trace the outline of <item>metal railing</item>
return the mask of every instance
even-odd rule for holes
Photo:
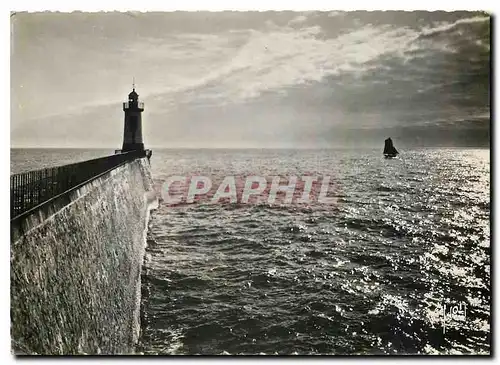
[[[123,102],[123,108],[124,110],[129,109],[135,104],[132,102],[126,101],[128,102]],[[140,101],[138,101],[139,102],[136,102],[138,110],[139,109],[144,109],[144,102]]]
[[[107,171],[111,170],[128,161],[147,156],[147,151],[131,151],[76,163],[60,166],[32,171],[11,175],[10,180],[11,202],[11,220],[55,197],[85,182],[94,178]]]

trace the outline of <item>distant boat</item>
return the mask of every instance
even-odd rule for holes
[[[387,138],[385,141],[385,144],[383,153],[385,158],[395,158],[399,153],[394,146],[391,138]]]

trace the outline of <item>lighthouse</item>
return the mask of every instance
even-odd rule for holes
[[[132,92],[128,96],[128,101],[123,102],[124,120],[124,133],[122,149],[122,153],[133,151],[144,151],[144,146],[142,134],[142,113],[144,110],[144,103],[139,100],[139,96],[136,92],[134,83]]]

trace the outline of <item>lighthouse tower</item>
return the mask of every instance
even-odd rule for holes
[[[136,92],[134,83],[132,92],[128,96],[128,101],[123,103],[124,117],[124,134],[122,150],[121,152],[138,151],[144,151],[144,146],[142,134],[142,113],[144,110],[144,103],[139,100],[139,96]]]

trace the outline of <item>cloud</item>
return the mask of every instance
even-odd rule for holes
[[[458,26],[463,24],[467,24],[482,23],[487,21],[491,21],[489,17],[481,17],[477,16],[475,17],[460,19],[456,21],[451,23],[443,22],[438,26],[432,27],[426,27],[421,31],[420,36],[426,37],[449,31],[454,29]]]
[[[326,77],[344,72],[355,73],[362,73],[374,67],[366,64],[386,54],[392,54],[402,57],[406,49],[418,34],[411,30],[393,30],[382,27],[368,26],[329,39],[320,37],[322,32],[319,26],[297,28],[283,27],[269,31],[249,31],[240,47],[233,50],[219,49],[220,54],[227,56],[226,60],[218,63],[218,67],[189,87],[202,87],[211,81],[221,84],[219,97],[230,102],[239,102],[259,96],[264,92],[276,91],[289,86],[321,81]],[[200,53],[196,57],[204,59],[202,47],[198,47]]]
[[[445,118],[453,113],[484,111],[483,80],[488,71],[484,58],[486,39],[479,39],[475,34],[458,39],[446,36],[448,31],[464,24],[480,24],[485,18],[476,17],[456,19],[443,23],[394,24],[376,20],[375,14],[368,20],[342,12],[343,17],[332,21],[331,14],[299,14],[290,20],[290,14],[260,15],[259,23],[250,23],[243,27],[239,17],[237,25],[206,32],[187,30],[165,31],[161,23],[147,24],[149,28],[127,25],[126,36],[121,36],[119,30],[126,27],[120,22],[117,27],[102,23],[96,36],[93,32],[92,23],[49,36],[47,32],[36,31],[36,36],[20,41],[13,68],[13,134],[20,138],[28,134],[26,126],[31,125],[33,138],[49,138],[52,133],[46,125],[56,128],[57,123],[82,123],[92,119],[96,129],[106,130],[103,142],[116,135],[115,127],[120,129],[122,117],[120,98],[127,95],[134,75],[142,99],[146,101],[146,119],[162,129],[168,119],[168,136],[193,135],[187,130],[192,127],[197,132],[203,128],[210,129],[205,123],[217,124],[220,131],[233,130],[231,137],[238,138],[239,129],[233,126],[244,120],[248,125],[267,130],[293,122],[298,125],[288,132],[300,136],[306,125],[302,125],[302,120],[315,120],[325,131],[333,126],[348,125],[370,128],[380,125],[391,126],[419,119]],[[61,115],[56,122],[40,121],[45,116]],[[460,53],[463,44],[474,57]],[[475,82],[476,88],[471,93],[469,86]],[[110,119],[117,123],[113,128],[109,123]],[[156,131],[150,138],[159,138]],[[464,101],[464,93],[471,98]],[[443,37],[431,36],[443,33]]]
[[[338,11],[333,11],[327,14],[329,15],[326,16],[331,17],[335,17],[340,16],[346,13]]]
[[[85,35],[76,35],[82,42],[70,42],[65,38],[39,41],[27,56],[37,60],[37,65],[18,72],[30,91],[36,83],[39,89],[48,82],[40,72],[45,68],[45,75],[61,80],[62,94],[73,84],[85,91],[86,84],[97,72],[103,75],[94,81],[95,94],[86,93],[80,100],[62,104],[55,112],[64,113],[76,108],[95,104],[100,105],[113,102],[119,81],[126,77],[126,85],[134,75],[143,97],[166,101],[175,99],[175,94],[183,93],[192,94],[193,100],[200,97],[224,104],[234,102],[242,102],[271,91],[277,92],[291,86],[320,81],[330,76],[347,73],[359,76],[376,68],[376,59],[390,55],[406,63],[417,57],[425,57],[429,50],[452,53],[456,50],[446,45],[446,40],[428,39],[422,37],[452,29],[458,25],[486,21],[481,17],[465,18],[431,28],[425,27],[420,30],[407,27],[366,24],[360,27],[345,30],[336,36],[327,37],[320,25],[306,26],[307,15],[299,14],[286,25],[279,26],[271,19],[266,19],[264,28],[206,33],[171,32],[163,35],[131,37],[128,41],[110,39],[104,34],[90,42]],[[34,117],[54,113],[54,108],[44,111],[47,102],[42,94],[35,98],[31,96],[24,101],[24,114]],[[61,78],[60,72],[65,70],[72,78]],[[330,12],[328,18],[344,13]],[[54,55],[53,59],[42,55]],[[61,101],[67,96],[60,95]]]
[[[293,19],[289,21],[288,25],[292,25],[304,23],[307,19],[307,16],[303,15],[300,15],[293,18]]]

